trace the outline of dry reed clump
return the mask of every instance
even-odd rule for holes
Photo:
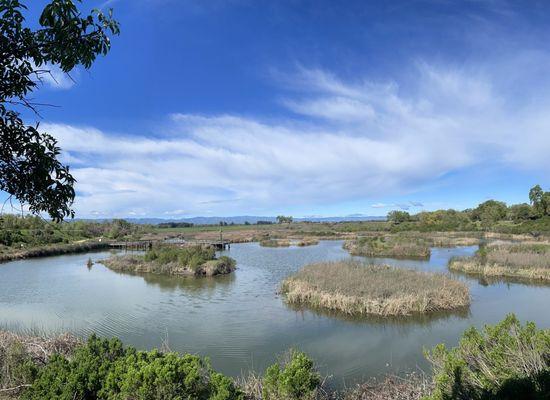
[[[507,277],[528,279],[535,280],[550,280],[550,245],[539,243],[496,243],[481,248],[474,256],[451,259],[449,263],[449,269],[470,274],[498,277]]]
[[[383,265],[369,265],[353,260],[318,263],[309,265],[283,281],[281,291],[290,304],[303,304],[343,312],[350,315],[400,316],[461,308],[470,304],[469,290],[466,285],[445,275],[404,269]]]
[[[403,376],[390,375],[385,377],[381,380],[371,380],[346,391],[339,397],[343,400],[420,400],[430,395],[433,389],[433,382],[426,374],[411,373]]]
[[[291,245],[290,240],[286,239],[264,239],[266,240],[262,240],[259,242],[260,246],[265,247],[288,247]]]
[[[23,335],[16,334],[4,331],[0,331],[0,399],[3,396],[15,396],[30,385],[34,376],[33,371],[40,367],[45,365],[53,354],[60,354],[69,358],[77,346],[81,344],[81,341],[72,335],[66,334],[51,338],[47,338]]]
[[[159,263],[144,260],[143,257],[127,255],[125,256],[113,256],[108,259],[98,261],[113,271],[131,273],[146,273],[185,276],[211,276],[227,274],[231,273],[237,268],[234,260],[227,257],[220,257],[219,259],[209,260],[195,267],[183,266],[177,262]]]
[[[302,238],[295,243],[296,246],[301,247],[310,246],[319,244],[319,240],[315,238]]]
[[[347,250],[353,255],[373,257],[419,258],[422,259],[430,257],[431,252],[429,247],[423,239],[402,238],[398,236],[378,236],[374,237],[360,237],[354,240],[346,241],[343,246]]]

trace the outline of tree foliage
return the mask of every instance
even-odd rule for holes
[[[395,224],[399,224],[405,222],[411,221],[411,217],[409,213],[405,211],[393,210],[395,211],[390,211],[387,216],[387,220]]]
[[[0,145],[0,189],[28,206],[32,213],[46,212],[57,222],[75,214],[72,207],[75,194],[74,187],[75,180],[68,167],[59,160],[60,150],[54,137],[39,130],[39,125],[29,125],[24,122],[19,111],[21,107],[30,109],[37,113],[37,105],[28,97],[38,86],[45,74],[50,74],[50,68],[58,67],[67,74],[79,65],[89,69],[98,55],[107,55],[111,45],[109,35],[119,34],[119,24],[112,17],[112,10],[107,16],[97,9],[88,15],[82,15],[75,4],[78,0],[53,0],[45,6],[40,16],[38,30],[27,27],[24,12],[27,7],[19,0],[0,0]]]
[[[293,218],[292,216],[288,216],[280,215],[276,217],[277,223],[281,224],[286,223],[290,224],[291,223],[293,222]]]

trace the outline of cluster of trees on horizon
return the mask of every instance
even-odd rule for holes
[[[540,185],[536,185],[529,190],[529,197],[530,203],[522,203],[509,206],[504,202],[491,199],[479,204],[476,208],[459,211],[453,209],[432,211],[423,211],[413,215],[405,211],[394,210],[389,212],[387,216],[387,220],[395,225],[414,223],[427,226],[440,224],[457,225],[463,226],[476,223],[480,224],[482,228],[489,228],[502,221],[508,221],[516,223],[520,223],[526,221],[535,221],[550,216],[550,192],[544,192]]]

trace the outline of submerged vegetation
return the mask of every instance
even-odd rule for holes
[[[223,274],[227,274],[235,270],[236,264],[234,260],[226,256],[222,256],[216,259],[214,249],[210,247],[196,246],[183,247],[167,246],[158,246],[149,250],[143,255],[135,255],[113,256],[101,262],[107,267],[117,272],[148,273],[178,275],[211,276]]]
[[[540,330],[532,323],[521,325],[515,316],[511,315],[495,326],[486,326],[482,331],[472,328],[466,331],[456,348],[448,349],[442,344],[425,353],[433,368],[433,375],[410,374],[405,376],[388,376],[378,381],[371,380],[340,392],[331,391],[317,370],[313,361],[303,352],[292,350],[278,362],[267,368],[263,376],[253,373],[236,380],[215,371],[206,359],[194,355],[155,350],[140,351],[132,347],[125,347],[119,339],[102,339],[93,335],[84,343],[68,335],[52,339],[35,338],[0,332],[0,395],[29,400],[48,399],[104,399],[109,400],[126,399],[299,400],[452,400],[458,399],[483,400],[547,399],[550,392],[550,330]]]
[[[305,305],[338,311],[351,315],[379,315],[383,316],[406,315],[456,309],[468,306],[470,302],[469,290],[466,285],[445,275],[410,270],[381,265],[367,265],[358,261],[350,260],[346,261],[318,263],[309,265],[283,281],[281,291],[289,303]]]
[[[412,240],[409,238],[403,238],[399,236],[375,236],[371,237],[360,237],[354,240],[344,242],[344,249],[348,250],[353,255],[373,257],[419,258],[430,258],[430,247],[421,239]]]
[[[451,259],[449,263],[449,269],[470,274],[476,274],[491,277],[506,277],[550,281],[550,244],[542,243],[495,243],[480,247],[480,248],[473,257],[461,257]]]

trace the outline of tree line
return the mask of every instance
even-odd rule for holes
[[[447,210],[425,211],[412,215],[405,211],[393,210],[388,213],[387,220],[396,227],[401,225],[405,228],[415,225],[421,228],[437,227],[461,230],[476,230],[477,228],[488,229],[502,223],[513,223],[518,224],[531,222],[533,226],[541,226],[550,215],[550,192],[544,192],[540,185],[536,185],[529,190],[529,203],[514,204],[509,206],[504,202],[491,199],[479,204],[476,208],[459,211],[451,209]]]

